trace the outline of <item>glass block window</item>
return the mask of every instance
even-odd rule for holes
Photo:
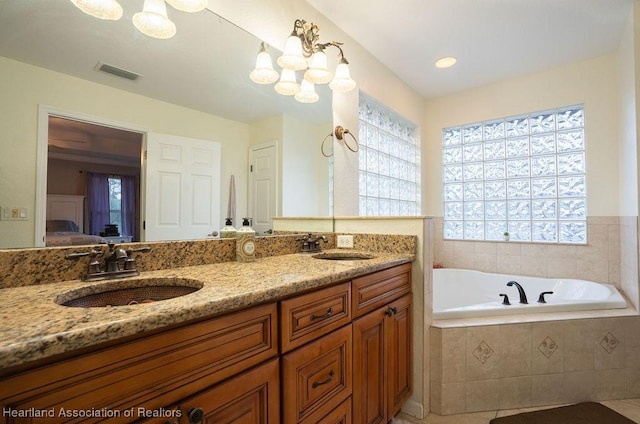
[[[557,243],[587,243],[586,167],[583,105],[569,107],[459,126],[443,129],[444,234],[445,239],[486,240],[502,240],[504,231],[509,231],[510,240]]]
[[[419,139],[416,126],[406,119],[361,92],[359,107],[359,216],[411,216],[420,214],[420,156]]]

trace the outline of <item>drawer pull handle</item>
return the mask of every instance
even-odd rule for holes
[[[331,370],[328,377],[324,380],[319,382],[315,382],[312,384],[312,388],[316,388],[322,385],[328,384],[332,380],[335,375],[335,371],[333,370]]]
[[[395,307],[391,307],[385,311],[385,315],[389,317],[397,313],[397,308]]]
[[[325,319],[329,317],[333,314],[333,309],[331,306],[324,315],[318,315],[312,314],[310,318],[311,318],[311,320],[321,319]]]

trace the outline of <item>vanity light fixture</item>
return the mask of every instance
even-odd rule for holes
[[[154,38],[165,39],[173,37],[176,32],[176,26],[168,17],[166,7],[165,0],[145,0],[143,6],[143,10],[135,14],[132,19],[135,27],[144,34]],[[70,0],[74,5],[84,12],[90,15],[101,19],[112,20],[118,20],[122,17],[123,9],[117,0]],[[202,10],[208,5],[208,0],[166,0],[171,6],[178,10],[188,12],[197,12]]]
[[[351,78],[348,66],[348,62],[341,47],[343,43],[333,41],[325,43],[319,43],[319,28],[314,24],[298,18],[294,23],[294,29],[286,41],[284,52],[277,60],[277,64],[283,69],[281,74],[274,70],[266,45],[262,43],[259,51],[255,69],[251,72],[250,77],[254,82],[261,84],[270,84],[274,82],[280,77],[280,81],[275,86],[275,90],[280,94],[293,96],[297,100],[304,103],[312,103],[318,100],[319,96],[315,91],[315,84],[328,84],[333,91],[342,92],[353,90],[356,86],[356,82]],[[339,50],[339,62],[336,69],[335,76],[328,68],[328,62],[325,49],[332,46]],[[296,71],[305,71],[300,85],[296,79]]]

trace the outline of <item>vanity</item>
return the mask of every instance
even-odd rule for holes
[[[229,262],[146,272],[139,276],[116,282],[84,283],[78,280],[0,290],[7,303],[2,315],[9,317],[16,331],[0,343],[0,398],[6,423],[40,422],[259,423],[387,423],[412,393],[412,329],[411,254],[375,252],[370,259],[323,260],[301,253],[261,258],[252,263]],[[84,308],[60,305],[70,294],[89,290],[86,285],[144,283],[150,279],[199,281],[202,287],[190,294],[159,302],[122,306]]]

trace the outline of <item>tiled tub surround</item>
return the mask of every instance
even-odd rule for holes
[[[434,264],[449,268],[459,268],[508,274],[527,275],[538,277],[550,277],[575,278],[612,284],[621,289],[621,280],[620,217],[587,217],[588,245],[579,245],[506,242],[443,240],[443,217],[435,217],[434,222]]]
[[[203,289],[189,295],[155,303],[109,308],[77,308],[60,306],[54,302],[59,295],[79,288],[96,287],[105,282],[82,282],[75,279],[85,268],[73,269],[63,255],[79,249],[34,249],[0,252],[0,264],[7,265],[6,257],[22,259],[15,264],[9,277],[3,276],[4,287],[11,286],[6,281],[31,281],[31,285],[21,285],[0,289],[2,304],[0,311],[0,369],[150,330],[275,299],[301,291],[319,287],[413,260],[415,256],[415,236],[384,236],[384,240],[395,241],[374,251],[375,258],[364,261],[330,261],[313,258],[311,254],[291,253],[259,258],[253,263],[240,263],[230,260],[234,240],[212,240],[200,242],[178,242],[154,244],[152,252],[174,254],[173,269],[149,270],[147,262],[139,261],[144,273],[137,278],[172,277],[193,279],[203,283]],[[217,251],[229,257],[212,255],[218,263],[198,265],[192,263],[202,260],[203,251]],[[175,257],[175,246],[182,247],[190,253],[184,254],[186,266],[178,267]],[[71,273],[67,280],[46,281],[53,284],[44,284],[43,278],[38,276],[40,269],[43,275],[59,277]],[[266,237],[256,244],[258,250],[266,248],[270,238]],[[61,272],[56,268],[61,259],[68,268]],[[149,251],[146,261],[158,260]],[[377,235],[365,235],[373,240],[378,240]],[[276,243],[284,241],[275,236],[272,242]],[[122,279],[123,284],[132,279]]]
[[[441,415],[490,410],[521,408],[589,401],[636,398],[640,396],[640,315],[623,317],[579,319],[494,325],[431,327],[431,411]],[[447,324],[445,320],[433,325]]]

